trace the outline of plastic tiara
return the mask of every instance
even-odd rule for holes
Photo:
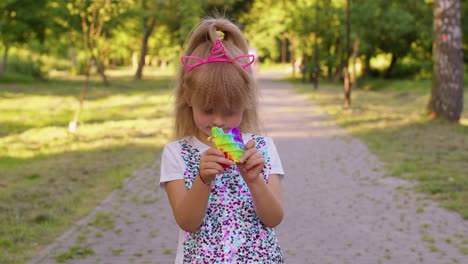
[[[218,38],[213,46],[207,59],[204,60],[196,56],[182,56],[181,59],[182,64],[188,68],[186,72],[187,73],[199,66],[207,63],[218,62],[232,63],[235,62],[237,63],[245,69],[246,69],[255,61],[255,56],[251,54],[241,55],[236,57],[232,60],[228,57],[223,46],[222,41]],[[240,60],[245,58],[250,58],[250,61],[246,63],[242,63]],[[196,62],[190,65],[187,61],[191,59],[196,60]]]

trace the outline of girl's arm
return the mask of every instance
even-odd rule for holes
[[[260,179],[248,184],[254,203],[257,216],[258,216],[262,223],[271,228],[275,227],[280,224],[282,220],[284,215],[284,211],[282,201],[282,196],[280,182],[281,180],[279,174],[273,174],[269,176],[268,185],[261,176],[257,178]]]
[[[240,161],[237,165],[241,174],[248,186],[252,196],[257,216],[267,226],[272,228],[280,224],[284,215],[284,211],[282,201],[282,197],[280,181],[280,176],[276,174],[269,175],[268,185],[260,174],[260,173],[265,163],[263,156],[255,146],[255,142],[251,139],[246,145],[246,150]]]
[[[177,223],[184,231],[191,232],[196,232],[199,228],[205,216],[211,189],[209,185],[216,175],[222,173],[225,171],[219,163],[231,166],[233,162],[225,158],[222,152],[214,148],[210,148],[201,155],[199,169],[199,175],[197,175],[190,190],[186,188],[184,180],[176,180],[167,182],[165,188],[173,211],[174,217]],[[202,181],[201,177],[202,177],[207,184]]]
[[[187,190],[184,180],[175,180],[166,183],[166,189],[175,220],[182,230],[189,232],[195,232],[198,230],[205,215],[206,210],[211,188],[203,183],[198,176],[197,176],[190,190]]]

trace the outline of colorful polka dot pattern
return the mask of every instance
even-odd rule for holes
[[[277,239],[273,229],[266,227],[256,216],[252,198],[247,185],[238,171],[237,167],[233,165],[222,175],[218,175],[212,188],[206,215],[199,230],[194,233],[186,233],[185,237],[183,257],[183,263],[284,263],[284,258]],[[189,190],[198,172],[199,159],[201,155],[200,151],[191,146],[187,140],[181,140],[182,156],[186,164],[186,169],[184,176],[186,186]],[[266,144],[264,138],[252,135],[257,147],[263,155],[266,161],[261,175],[267,182],[271,167]]]

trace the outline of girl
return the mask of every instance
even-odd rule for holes
[[[259,118],[257,112],[257,91],[250,67],[254,59],[252,55],[246,55],[248,51],[247,41],[238,27],[228,20],[210,18],[202,21],[191,33],[182,61],[183,67],[179,70],[175,102],[175,135],[179,140],[172,142],[165,146],[162,158],[160,183],[166,190],[175,219],[180,228],[178,248],[175,263],[284,263],[283,255],[273,228],[282,222],[283,214],[282,199],[280,181],[284,174],[274,143],[270,138],[255,135],[246,132],[257,132],[259,128]],[[225,158],[223,152],[215,148],[209,139],[212,127],[219,127],[226,131],[234,127],[240,128],[245,146],[245,152],[237,164]]]

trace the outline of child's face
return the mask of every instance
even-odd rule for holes
[[[243,113],[243,109],[228,110],[230,111],[219,109],[203,109],[197,106],[192,106],[193,112],[193,118],[196,125],[199,131],[198,136],[199,140],[203,142],[208,143],[207,137],[211,136],[211,128],[215,126],[222,128],[226,132],[233,127],[238,127],[242,121]]]

